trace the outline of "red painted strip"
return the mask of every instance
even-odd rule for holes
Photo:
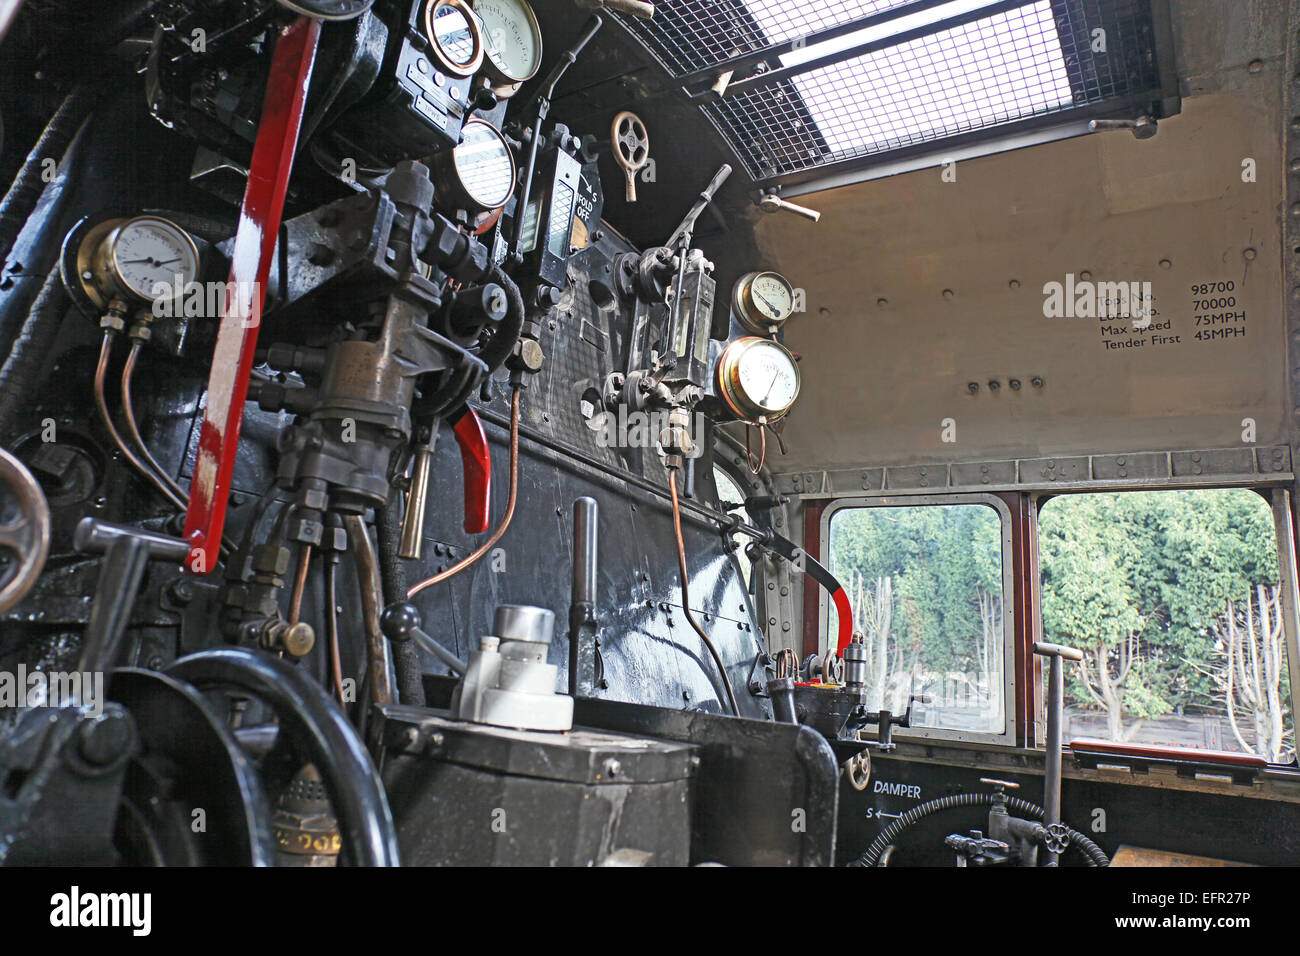
[[[481,421],[472,408],[467,408],[453,423],[453,431],[460,449],[462,460],[464,488],[464,530],[471,535],[488,531],[490,511],[491,489],[491,465],[489,445]]]
[[[236,456],[243,411],[266,290],[321,29],[320,22],[304,16],[282,30],[277,39],[239,222],[232,250],[230,275],[213,359],[184,533],[191,550],[185,566],[193,574],[207,574],[216,566]]]
[[[844,649],[852,638],[853,615],[846,591],[841,587],[831,594],[836,607],[838,615],[838,629],[837,652],[842,655]]]

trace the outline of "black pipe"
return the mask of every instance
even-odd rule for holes
[[[31,150],[5,196],[0,202],[0,259],[6,258],[48,183],[45,178],[46,159],[60,163],[78,130],[99,98],[99,91],[84,87],[78,87],[72,91],[57,110]]]
[[[595,690],[596,674],[596,617],[598,530],[598,505],[595,499],[581,496],[573,504],[573,559],[569,643],[569,692],[574,696],[592,696]]]
[[[62,281],[60,271],[56,268],[49,274],[0,367],[0,442],[8,440],[16,430],[22,413],[30,410],[32,397],[45,362],[53,352],[70,299]]]
[[[200,652],[180,659],[168,667],[166,673],[199,687],[230,686],[248,691],[268,704],[280,720],[282,734],[299,749],[298,755],[319,767],[344,839],[344,849],[355,866],[400,866],[397,834],[383,785],[359,735],[322,687],[305,672],[269,655],[246,649],[224,648]]]
[[[380,511],[377,522],[379,559],[385,608],[405,600],[409,584],[404,561],[398,555],[401,533],[401,515],[398,503],[400,492],[394,491],[388,502]],[[419,653],[410,641],[391,642],[399,700],[403,705],[424,706],[426,702]]]
[[[507,298],[507,313],[505,318],[497,327],[479,358],[488,366],[489,375],[503,364],[511,354],[523,330],[525,321],[525,307],[522,294],[518,286],[500,265],[495,265],[488,275],[488,280],[499,285],[505,290]]]
[[[766,691],[772,702],[774,719],[779,722],[798,724],[794,696],[794,682],[792,677],[779,677],[768,681],[766,685]]]

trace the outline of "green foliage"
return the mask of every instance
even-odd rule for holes
[[[1216,646],[1215,624],[1222,624],[1229,598],[1242,603],[1251,587],[1278,583],[1277,549],[1271,509],[1259,495],[1246,489],[1069,495],[1047,501],[1040,514],[1041,604],[1044,639],[1087,649],[1107,648],[1115,661],[1123,644],[1139,649],[1124,683],[1124,712],[1133,717],[1155,717],[1177,708],[1224,710],[1224,703],[1211,675],[1222,667],[1222,650]],[[893,578],[893,639],[927,671],[974,670],[981,636],[980,594],[1002,595],[1001,527],[997,513],[987,506],[973,504],[867,508],[838,511],[830,527],[830,569],[844,580],[855,570],[870,583],[881,577]],[[1072,667],[1066,692],[1079,704],[1093,701]]]
[[[830,528],[831,571],[844,580],[855,569],[870,582],[881,577],[893,578],[894,601],[893,632],[900,646],[917,655],[923,669],[939,672],[969,668],[977,655],[980,626],[978,592],[1002,594],[1001,531],[998,513],[984,505],[929,506],[864,508],[837,512]]]
[[[1076,495],[1049,500],[1040,513],[1043,624],[1046,639],[1090,649],[1103,645],[1114,649],[1131,634],[1138,638],[1142,656],[1126,682],[1125,710],[1136,716],[1156,716],[1173,707],[1224,708],[1209,674],[1217,667],[1214,622],[1223,620],[1228,599],[1243,601],[1254,584],[1276,585],[1278,578],[1276,540],[1269,505],[1253,491],[1236,489]],[[1088,696],[1077,680],[1072,688],[1075,699],[1086,702]]]

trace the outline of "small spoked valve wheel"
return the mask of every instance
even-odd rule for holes
[[[624,172],[626,181],[626,198],[628,202],[636,202],[636,174],[649,162],[649,135],[644,123],[637,115],[628,110],[615,115],[611,129],[611,139],[615,159]]]

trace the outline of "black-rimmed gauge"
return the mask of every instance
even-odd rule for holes
[[[789,281],[775,272],[759,271],[746,274],[738,280],[733,290],[733,306],[738,319],[746,329],[760,335],[770,334],[787,321],[795,307],[795,290]]]
[[[476,74],[483,65],[485,46],[479,19],[464,0],[428,0],[424,15],[424,31],[431,51],[445,73],[464,78]]]
[[[538,71],[542,62],[542,38],[537,18],[526,0],[472,0],[474,12],[481,18],[486,52],[483,68],[495,81],[494,90],[500,98],[508,97],[518,90],[520,84],[532,78]]]
[[[463,126],[461,143],[449,151],[444,151],[431,159],[436,187],[440,198],[448,200],[457,207],[476,213],[500,208],[507,202],[513,191],[516,175],[516,166],[512,151],[501,133],[489,123],[480,119],[472,119]]]
[[[75,256],[77,279],[82,289],[97,308],[104,309],[114,300],[122,300],[129,304],[152,303],[161,299],[174,299],[184,294],[197,279],[200,266],[199,254],[194,241],[185,230],[164,217],[146,215],[123,219],[108,219],[92,227],[81,237]]]
[[[756,336],[736,339],[726,347],[719,358],[717,369],[719,391],[732,410],[743,420],[758,423],[772,423],[786,415],[799,396],[801,384],[801,374],[793,354],[777,341]]]

